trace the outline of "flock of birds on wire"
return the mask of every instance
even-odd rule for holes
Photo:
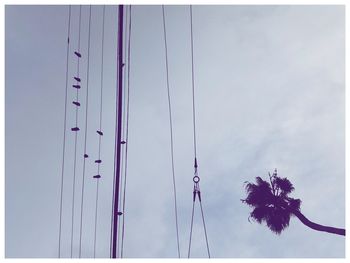
[[[60,196],[59,230],[58,251],[58,258],[62,257],[62,240],[63,202],[66,150],[67,130],[73,134],[74,138],[74,148],[73,177],[70,227],[71,225],[70,240],[70,257],[73,258],[74,238],[74,223],[76,195],[77,161],[82,160],[82,181],[80,211],[79,240],[79,249],[78,254],[80,259],[82,256],[82,236],[84,197],[84,190],[85,180],[89,180],[90,178],[86,178],[86,165],[91,157],[87,151],[88,112],[89,86],[90,63],[91,29],[92,20],[91,15],[93,7],[90,5],[88,11],[88,33],[87,54],[82,54],[81,49],[82,11],[82,7],[80,4],[79,11],[77,46],[74,50],[70,45],[71,33],[71,27],[72,7],[68,6],[68,25],[66,59],[65,93],[63,145]],[[194,209],[197,199],[199,203],[205,238],[208,258],[210,258],[210,251],[203,209],[201,193],[199,184],[200,180],[198,173],[195,108],[195,89],[194,68],[193,45],[192,6],[189,6],[190,28],[192,79],[192,104],[194,157],[193,200],[189,241],[187,257],[190,258],[191,254],[192,233],[194,216]],[[101,156],[101,147],[103,135],[102,118],[102,114],[104,78],[104,60],[105,22],[106,6],[103,6],[102,20],[101,55],[100,77],[99,126],[96,132],[98,143],[98,158],[92,161],[96,164],[96,172],[90,179],[96,180],[96,188],[93,249],[93,256],[96,257],[96,245],[98,210],[99,182],[103,178],[100,172],[102,163]],[[132,6],[126,6],[126,19],[125,28],[128,32],[125,36],[125,42],[128,40],[126,60],[122,66],[127,73],[127,80],[124,86],[128,95],[125,103],[126,107],[125,112],[126,116],[124,125],[126,129],[125,139],[120,143],[125,146],[123,149],[125,155],[124,160],[125,164],[124,179],[124,191],[121,195],[123,204],[121,211],[118,211],[116,216],[123,217],[125,212],[125,196],[127,168],[128,122],[129,124],[129,94],[130,82],[129,78],[130,68],[130,53]],[[181,258],[179,237],[175,174],[174,169],[173,133],[171,101],[169,80],[166,17],[165,7],[162,5],[162,12],[165,56],[166,74],[166,86],[168,98],[170,142],[171,151],[172,177],[174,200],[174,209],[176,228],[177,252],[178,257]],[[74,106],[75,124],[71,127],[67,127],[68,103],[68,98],[69,88],[71,88],[75,94],[75,99],[71,102]],[[117,254],[123,259],[124,237],[124,221],[123,219],[121,228],[120,253]],[[79,126],[79,110],[83,104],[85,107],[85,113],[84,126]],[[69,76],[69,63],[72,56],[76,65],[76,72],[74,76]],[[80,65],[82,59],[86,59],[87,67],[86,80],[82,77]],[[83,136],[83,154],[79,157],[77,149],[78,136]],[[79,96],[81,89],[86,89],[86,95],[85,100]],[[112,253],[111,242],[110,242],[110,257]],[[119,189],[113,189],[118,194]],[[112,234],[112,223],[111,225],[111,236]],[[113,213],[111,221],[113,220]]]

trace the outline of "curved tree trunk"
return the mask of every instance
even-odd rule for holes
[[[312,222],[305,217],[301,212],[297,210],[292,210],[294,211],[291,211],[303,224],[315,230],[320,231],[341,235],[345,236],[345,229],[336,228],[327,226],[320,225],[313,222]]]

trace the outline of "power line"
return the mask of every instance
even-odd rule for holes
[[[189,243],[188,254],[188,258],[190,258],[191,246],[192,236],[193,228],[194,208],[195,203],[197,195],[200,205],[202,221],[204,229],[206,244],[208,256],[210,259],[210,252],[208,238],[207,233],[205,219],[202,204],[200,186],[199,188],[199,183],[200,179],[198,175],[197,174],[197,170],[195,170],[195,175],[193,178],[194,185],[193,192],[193,199],[192,214],[191,219],[190,234]]]
[[[175,221],[176,225],[177,247],[178,256],[180,259],[180,247],[179,240],[178,219],[177,207],[176,188],[175,171],[174,162],[173,131],[172,117],[171,104],[170,90],[169,79],[168,58],[167,39],[166,35],[166,31],[165,14],[164,5],[162,5],[163,23],[164,36],[165,52],[166,75],[166,84],[167,88],[168,104],[169,114],[170,136],[170,145],[171,153],[172,175],[173,183],[174,199]]]
[[[126,121],[126,133],[125,138],[126,142],[125,149],[125,160],[124,181],[123,202],[123,215],[122,230],[121,251],[121,258],[123,258],[124,246],[125,224],[125,215],[126,193],[127,175],[128,153],[128,141],[129,119],[129,106],[130,96],[129,98],[130,90],[130,62],[131,30],[131,10],[131,4],[129,7],[129,16],[128,47],[128,53],[127,58],[128,56],[127,69],[127,107],[126,114],[127,112]]]
[[[193,42],[193,31],[192,12],[192,5],[190,5],[190,15],[191,41],[191,62],[192,76],[192,102],[193,120],[193,130],[194,148],[194,153],[195,161],[196,163],[197,151],[196,135],[196,131],[195,104],[195,90],[194,71],[194,61]]]
[[[96,258],[96,245],[97,229],[97,222],[98,208],[98,204],[99,188],[99,179],[97,179],[96,186],[96,191],[95,208],[95,214],[94,231],[94,241],[93,245],[94,243],[93,254],[94,258]]]
[[[193,226],[194,212],[194,208],[195,202],[193,199],[192,211],[191,218],[190,233],[189,243],[188,252],[188,258],[190,258],[191,247],[192,237]]]
[[[90,47],[91,25],[91,4],[89,7],[89,12],[88,33],[88,41],[87,62],[86,88],[85,117],[85,121],[84,142],[84,148],[83,163],[82,184],[81,206],[80,209],[81,213],[80,218],[80,224],[79,245],[79,258],[81,258],[82,234],[83,218],[84,191],[85,181],[85,174],[86,158],[88,158],[87,149],[86,151],[87,145],[87,140],[88,118],[88,105],[89,83],[89,73],[90,62],[89,64],[90,56]]]
[[[128,19],[128,10],[126,7],[125,12],[125,14],[123,24],[123,42],[124,40],[123,46],[126,47],[127,45],[127,31],[128,27],[127,23]],[[121,168],[120,185],[123,186],[123,182],[125,167],[125,162],[126,156],[125,151],[125,147],[123,147],[121,151]],[[123,105],[122,114],[122,123],[124,124],[126,119],[126,102],[127,94],[128,93],[124,92],[123,97],[123,101],[124,101]],[[122,246],[121,242],[119,242],[121,238],[122,228],[122,223],[124,220],[124,216],[121,217],[121,222],[118,226],[118,244],[120,244],[120,253],[122,254],[121,248]],[[123,62],[123,76],[122,74],[123,81],[122,81],[124,91],[126,88],[126,83],[125,78],[126,80],[125,62]],[[122,207],[123,195],[122,186],[119,192],[119,207]],[[123,125],[121,133],[122,131],[121,137],[124,142],[125,142],[126,126],[127,125]],[[126,61],[126,48],[123,48],[123,57]]]
[[[113,254],[113,241],[114,223],[113,225],[114,219],[114,204],[115,184],[116,164],[116,162],[115,162],[117,155],[116,147],[117,145],[117,136],[115,136],[115,140],[114,145],[115,146],[114,153],[114,159],[113,178],[113,189],[112,193],[113,193],[111,213],[111,221],[110,240],[110,258],[112,258]],[[118,96],[119,98],[118,90],[116,92],[116,104],[119,100]],[[119,74],[117,74],[116,81],[116,86],[118,85],[119,81]],[[117,134],[117,122],[116,120],[115,126],[115,134]],[[118,112],[118,108],[116,106],[116,119],[117,119]],[[119,13],[117,9],[117,21],[119,21]],[[119,72],[119,64],[117,61],[117,72]],[[116,46],[116,50],[118,50],[118,42],[117,40]],[[117,32],[118,30],[118,25],[117,27]],[[118,61],[118,56],[116,56],[117,58]]]
[[[202,207],[202,203],[200,199],[200,204],[202,219],[204,229],[206,244],[208,256],[210,259],[210,253],[208,240],[206,226],[204,215],[203,209]]]
[[[120,215],[119,206],[119,198],[120,176],[121,168],[120,164],[121,156],[121,144],[122,122],[122,103],[123,99],[122,95],[123,89],[122,82],[123,84],[122,72],[123,56],[122,52],[123,48],[123,12],[124,6],[119,4],[118,11],[119,14],[118,19],[118,65],[119,63],[118,70],[118,83],[117,87],[118,91],[118,99],[116,103],[117,109],[117,123],[116,138],[117,136],[116,145],[116,156],[115,163],[116,161],[115,178],[114,201],[113,213],[114,217],[113,225],[112,252],[112,258],[117,258],[118,226],[118,216]]]
[[[103,7],[103,12],[102,33],[102,40],[101,47],[102,45],[101,60],[101,78],[100,99],[100,116],[99,129],[97,132],[99,136],[98,157],[99,161],[101,158],[101,142],[103,133],[102,132],[102,125],[103,95],[103,85],[104,53],[104,42],[105,20],[105,4]],[[99,188],[100,172],[100,163],[97,163],[97,175],[93,177],[97,179],[96,186],[96,190],[95,211],[95,217],[94,236],[94,259],[96,256],[96,248],[97,230],[97,226],[98,204]]]
[[[67,103],[68,83],[69,61],[70,44],[69,39],[70,41],[70,35],[71,13],[71,5],[69,5],[68,16],[68,26],[67,41],[66,62],[66,73],[65,88],[64,121],[63,143],[62,165],[61,176],[60,198],[60,202],[59,223],[59,237],[58,244],[59,242],[58,249],[58,258],[60,258],[61,250],[61,242],[62,220],[62,214],[63,198],[64,178],[65,156],[66,134],[67,111]]]
[[[193,204],[191,221],[190,234],[189,246],[188,253],[188,259],[190,256],[191,244],[192,236],[193,220],[194,212],[194,208],[196,197],[197,195],[199,200],[201,211],[202,221],[204,229],[208,256],[210,259],[210,253],[208,239],[205,222],[201,199],[201,194],[199,184],[200,179],[198,175],[197,149],[196,132],[196,120],[195,115],[196,117],[195,104],[195,93],[194,70],[194,65],[193,30],[192,6],[190,5],[190,25],[191,31],[190,29],[191,37],[191,50],[192,82],[192,104],[193,126],[193,132],[194,154],[194,175],[193,180],[194,184],[193,195]]]
[[[102,132],[102,122],[103,104],[103,91],[104,81],[103,83],[104,77],[104,44],[105,26],[105,4],[103,7],[103,14],[102,33],[102,40],[101,47],[102,45],[101,58],[101,79],[100,102],[100,114],[99,131]],[[100,135],[99,140],[99,152],[98,154],[100,160],[101,150],[101,142],[102,138]],[[98,164],[98,168],[100,168],[100,164]]]
[[[80,87],[79,82],[81,82],[77,80],[77,84],[72,86],[77,89],[76,90],[76,110],[75,127],[71,129],[71,130],[75,132],[74,154],[74,162],[73,183],[72,204],[71,226],[71,248],[70,253],[71,259],[73,256],[73,244],[74,222],[74,216],[75,196],[75,192],[76,170],[76,166],[77,144],[77,135],[79,130],[78,125],[78,114],[79,96],[79,91]],[[81,77],[80,76],[80,60],[81,56],[80,51],[81,26],[81,4],[79,7],[79,23],[78,44],[78,51],[75,52],[76,55],[78,60],[77,67],[77,78]]]

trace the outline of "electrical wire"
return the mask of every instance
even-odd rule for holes
[[[208,240],[206,226],[204,215],[203,209],[202,207],[202,203],[200,199],[200,207],[201,211],[202,219],[204,230],[206,242],[206,244],[208,256],[210,259],[210,253]]]
[[[119,200],[121,168],[121,145],[123,144],[121,140],[122,132],[122,122],[123,100],[122,96],[123,92],[123,45],[123,18],[124,6],[119,4],[118,13],[119,11],[118,28],[118,65],[119,63],[118,71],[118,75],[119,75],[117,88],[119,93],[118,97],[118,101],[116,103],[117,109],[117,129],[116,133],[117,139],[116,149],[117,153],[115,163],[116,161],[116,171],[115,175],[116,179],[115,184],[114,206],[113,210],[114,216],[119,215],[114,218],[113,241],[112,258],[117,258],[118,254],[118,227],[120,223],[118,218],[121,214],[119,206]]]
[[[195,198],[197,194],[198,196],[199,202],[200,204],[201,216],[204,229],[206,245],[208,256],[209,259],[211,257],[210,252],[208,238],[207,234],[206,225],[203,209],[200,194],[199,185],[197,184],[198,185],[194,187],[194,190],[193,195],[194,193],[193,202],[191,219],[190,234],[189,243],[188,254],[188,258],[190,258],[191,246],[192,236],[193,228],[193,224],[194,212]]]
[[[123,203],[122,209],[123,213],[122,232],[121,245],[121,258],[123,258],[124,252],[124,247],[125,225],[125,211],[126,197],[127,175],[128,153],[128,142],[129,120],[129,107],[130,95],[129,97],[130,91],[130,62],[131,30],[131,13],[132,15],[131,4],[129,7],[129,21],[128,42],[128,49],[127,60],[128,58],[127,67],[127,100],[126,121],[126,133],[125,138],[126,142],[125,149],[125,167],[124,172]]]
[[[192,237],[193,225],[194,213],[194,209],[195,201],[193,200],[192,212],[191,217],[190,233],[189,243],[188,254],[188,258],[190,258],[191,246]]]
[[[75,131],[74,155],[74,162],[73,183],[72,204],[71,226],[71,241],[70,256],[72,259],[73,255],[73,248],[74,218],[75,198],[75,191],[76,171],[76,165],[77,145],[77,131]],[[79,20],[78,47],[78,51],[80,54],[80,50],[81,30],[81,4],[79,7]],[[80,59],[78,56],[77,71],[77,76],[79,79],[80,75]],[[75,122],[75,127],[78,127],[78,107],[76,107]],[[79,89],[77,89],[76,92],[76,100],[78,103],[79,99]]]
[[[101,60],[101,78],[100,99],[100,112],[99,127],[99,131],[102,131],[102,126],[103,96],[103,80],[104,60],[104,43],[105,23],[105,4],[103,7],[103,11],[102,32],[102,40],[101,47],[102,45]],[[95,210],[95,215],[94,236],[94,259],[96,256],[96,249],[97,229],[97,225],[98,205],[99,187],[99,183],[100,179],[98,178],[97,177],[96,187],[96,191]],[[99,133],[98,159],[99,161],[101,157],[101,143],[102,137]],[[100,163],[97,163],[97,175],[100,175]]]
[[[172,174],[174,199],[175,221],[176,226],[177,248],[178,255],[179,259],[181,257],[180,252],[179,232],[178,227],[178,216],[177,207],[176,186],[175,174],[174,157],[174,152],[173,131],[172,114],[171,105],[170,88],[169,79],[168,58],[168,51],[167,44],[166,29],[165,14],[164,5],[162,5],[163,22],[164,38],[165,53],[166,75],[166,82],[168,101],[169,116],[170,136],[171,161],[172,167]]]
[[[115,146],[114,153],[114,159],[113,178],[113,193],[111,213],[111,222],[110,241],[110,258],[112,258],[113,252],[113,242],[114,222],[114,198],[116,189],[115,188],[115,181],[116,167],[117,147],[117,139],[115,135],[115,139],[114,146]],[[118,103],[119,99],[119,93],[117,89],[116,94],[116,104]],[[119,74],[117,74],[116,81],[116,86],[118,85],[119,81]],[[115,134],[117,134],[117,122],[116,120],[115,127]],[[116,119],[117,121],[118,111],[118,107],[116,107]],[[119,64],[117,61],[117,72],[119,72]],[[116,13],[118,14],[117,17],[117,21],[119,21],[119,14],[118,10]],[[116,50],[118,50],[118,41],[116,44]],[[116,55],[118,61],[118,54],[117,56]]]
[[[80,228],[79,249],[79,258],[81,258],[82,235],[83,217],[84,194],[85,178],[85,174],[87,150],[87,141],[88,119],[88,105],[89,89],[89,85],[90,63],[90,53],[91,31],[91,4],[89,7],[89,12],[88,33],[88,40],[87,61],[87,73],[86,78],[87,76],[86,85],[86,94],[85,121],[84,142],[84,150],[83,163],[82,184],[81,206],[80,209],[81,213],[80,218]]]
[[[65,157],[66,135],[67,112],[67,105],[68,83],[69,62],[70,42],[70,35],[71,13],[71,5],[69,5],[68,16],[68,28],[67,39],[66,60],[66,70],[65,91],[65,96],[64,117],[64,124],[63,141],[62,160],[61,177],[60,198],[60,202],[59,223],[59,230],[58,251],[58,258],[60,258],[61,252],[61,243],[62,221],[62,215],[63,199],[64,177]]]
[[[95,208],[95,215],[94,232],[94,244],[93,242],[94,246],[93,253],[94,258],[96,258],[96,246],[97,230],[97,218],[98,212],[97,214],[98,209],[98,205],[99,189],[99,179],[95,179],[97,180],[96,185],[96,191]]]
[[[208,256],[210,259],[210,254],[209,245],[206,227],[202,204],[201,199],[201,195],[199,187],[199,178],[198,173],[197,152],[196,129],[196,125],[195,96],[195,92],[194,69],[194,65],[193,30],[193,22],[192,9],[192,5],[190,5],[190,22],[191,44],[191,53],[192,85],[192,104],[193,126],[193,131],[194,153],[194,173],[193,182],[194,180],[193,202],[192,217],[191,219],[190,236],[188,254],[188,258],[190,257],[191,243],[192,235],[193,221],[194,211],[194,207],[196,195],[198,195],[201,211],[202,221],[204,229]]]
[[[123,82],[122,80],[123,86],[123,100],[122,119],[122,123],[124,124],[126,119],[126,102],[127,94],[125,91],[126,87],[126,83],[125,78],[126,80],[125,61],[123,64],[123,75],[122,73]],[[127,35],[128,27],[127,23],[128,19],[128,10],[129,9],[125,8],[125,16],[122,18],[124,19],[123,24],[123,39],[124,41],[123,46],[126,47],[127,45]],[[122,146],[121,153],[121,168],[120,185],[123,186],[124,173],[125,167],[125,156],[126,158],[125,150],[125,143],[123,148]],[[121,240],[122,227],[122,223],[124,220],[124,216],[122,216],[120,222],[121,222],[118,226],[118,242],[117,242],[120,247],[120,249],[118,246],[118,250],[122,255],[121,248],[121,244],[120,240]],[[119,202],[118,207],[122,208],[122,203],[123,191],[122,186],[119,192],[119,199],[118,197]],[[121,137],[123,141],[125,141],[126,129],[126,125],[124,125],[123,124],[121,133],[122,131]],[[126,48],[123,48],[123,58],[127,59],[126,58]]]
[[[192,5],[190,5],[190,15],[191,41],[191,57],[192,81],[192,102],[193,120],[193,131],[194,149],[194,156],[196,161],[197,154],[197,150],[196,133],[196,123],[195,104],[195,91],[194,64],[194,60],[193,41],[193,30],[192,11]]]

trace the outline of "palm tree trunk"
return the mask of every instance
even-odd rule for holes
[[[292,213],[305,225],[315,230],[320,231],[326,232],[334,234],[341,235],[345,236],[345,229],[336,228],[327,226],[320,225],[313,222],[312,222],[305,217],[301,212],[297,210],[293,210]]]

